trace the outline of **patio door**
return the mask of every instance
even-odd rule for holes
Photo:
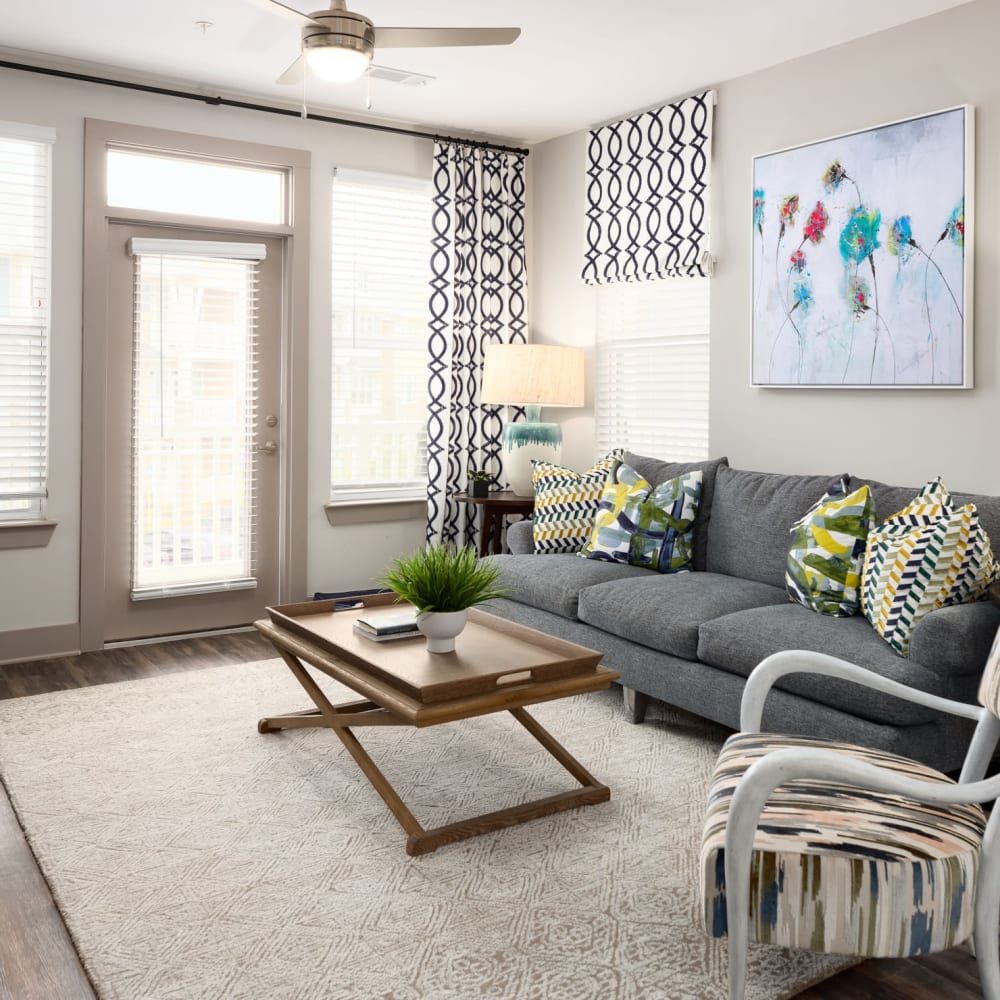
[[[282,239],[111,222],[110,249],[105,498],[105,642],[238,626],[251,622],[278,600],[279,515],[281,420],[280,410]]]

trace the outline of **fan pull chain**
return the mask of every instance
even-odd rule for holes
[[[366,110],[370,111],[372,109],[371,86],[371,65],[370,61],[365,71],[366,81]]]
[[[306,61],[306,57],[305,48],[300,49],[300,58],[302,61],[302,80],[301,103],[302,105],[301,116],[303,120],[308,120],[308,115],[306,93],[306,89],[308,73],[308,65]]]

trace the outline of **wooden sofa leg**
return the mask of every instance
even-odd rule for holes
[[[633,724],[641,724],[644,720],[649,700],[649,695],[631,688],[622,686],[623,698],[627,716]]]

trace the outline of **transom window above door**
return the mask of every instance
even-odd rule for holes
[[[111,207],[269,224],[284,224],[287,220],[287,179],[285,170],[260,166],[110,147],[107,153],[107,204]]]

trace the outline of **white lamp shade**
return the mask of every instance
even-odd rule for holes
[[[499,405],[583,406],[584,401],[584,351],[580,348],[535,344],[489,344],[485,346],[483,378],[479,401],[486,404]]]

